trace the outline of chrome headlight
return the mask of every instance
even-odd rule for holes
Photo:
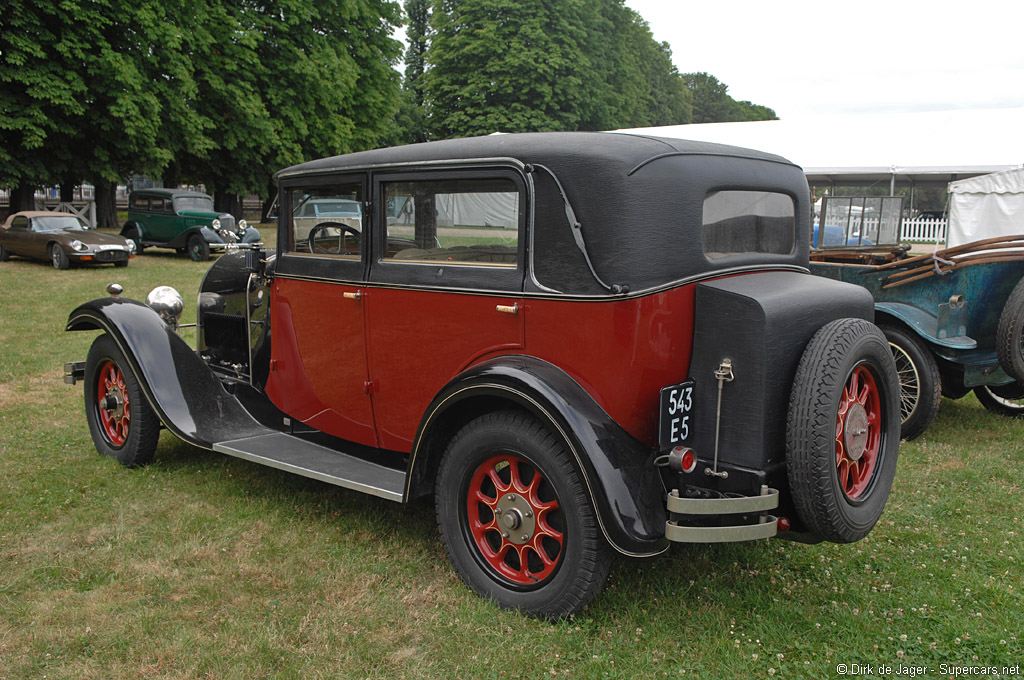
[[[82,242],[76,239],[69,244],[71,248],[77,252],[84,252],[88,250],[88,246]]]
[[[131,254],[136,254],[136,246],[134,241],[130,239],[126,239],[126,245],[128,249]]]
[[[184,306],[182,296],[171,286],[157,286],[147,296],[145,303],[156,311],[166,324],[173,329],[177,329],[179,320],[183,312]]]
[[[242,219],[238,221],[238,233],[242,233],[248,228],[248,224],[246,220]]]
[[[218,218],[214,218],[211,223],[211,228],[216,231],[220,229],[221,227],[221,222]]]

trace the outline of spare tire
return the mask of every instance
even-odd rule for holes
[[[887,338],[873,323],[860,319],[840,319],[825,325],[814,335],[804,351],[794,379],[787,420],[787,472],[794,504],[802,521],[819,537],[838,543],[855,542],[868,534],[882,513],[894,479],[900,438],[900,388],[895,365]]]
[[[1000,365],[1006,373],[1018,381],[1024,381],[1024,278],[1017,284],[1009,296],[1000,316],[997,331],[997,352]]]

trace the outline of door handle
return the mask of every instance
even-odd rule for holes
[[[519,306],[517,302],[512,305],[497,305],[496,309],[498,312],[510,314],[517,315],[519,310]]]
[[[358,290],[354,292],[344,292],[343,295],[344,299],[361,300],[362,295],[360,291]]]

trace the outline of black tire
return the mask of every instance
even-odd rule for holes
[[[1024,417],[1024,384],[1020,381],[999,386],[981,386],[974,389],[974,393],[983,406],[989,411],[1005,417],[1018,418]]]
[[[70,260],[61,246],[55,242],[50,245],[49,253],[51,262],[54,268],[60,270],[68,270],[70,267]]]
[[[86,414],[92,438],[98,452],[115,459],[127,467],[143,466],[151,462],[159,439],[160,421],[149,404],[121,351],[109,335],[103,334],[94,341],[87,356],[84,385]]]
[[[932,423],[938,411],[942,397],[940,376],[936,360],[925,344],[913,334],[895,326],[881,326],[890,346],[896,366],[900,387],[901,439],[911,440],[921,435]]]
[[[144,247],[141,240],[141,235],[137,228],[131,227],[123,233],[124,238],[133,241],[135,245],[135,249],[136,254],[142,254]]]
[[[795,376],[787,418],[787,470],[793,502],[801,519],[818,537],[838,543],[854,542],[867,535],[882,513],[895,476],[900,432],[899,384],[890,347],[883,333],[874,325],[861,319],[839,319],[821,327],[805,348]],[[851,387],[855,398],[850,400]]]
[[[198,262],[208,260],[210,255],[210,248],[208,243],[198,234],[194,234],[188,239],[187,246],[187,251],[191,259]]]
[[[9,261],[10,257],[10,253],[0,244],[0,262],[4,262]]]
[[[442,459],[435,489],[436,515],[442,541],[456,571],[468,586],[485,598],[495,600],[501,607],[556,620],[572,615],[585,607],[602,587],[610,566],[610,552],[575,464],[560,441],[531,416],[518,410],[490,413],[468,423],[452,439]],[[471,488],[475,498],[494,500],[470,502]],[[554,499],[558,508],[549,508]]]
[[[1016,284],[1009,297],[1000,315],[997,331],[997,353],[1000,365],[1008,375],[1018,381],[1024,381],[1024,278]]]

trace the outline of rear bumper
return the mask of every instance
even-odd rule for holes
[[[670,517],[665,526],[666,539],[674,542],[691,543],[714,543],[746,541],[772,537],[778,532],[778,518],[768,512],[779,507],[779,491],[763,485],[760,495],[749,496],[711,492],[690,487],[687,495],[681,495],[678,489],[673,489],[667,496],[667,507]]]

